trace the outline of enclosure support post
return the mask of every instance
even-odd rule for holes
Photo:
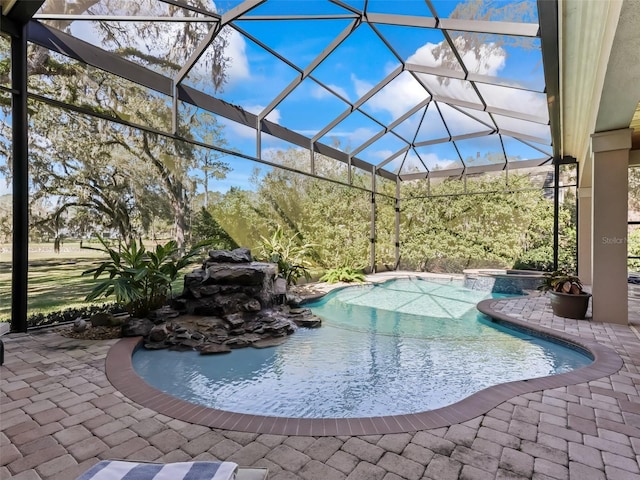
[[[559,260],[559,200],[560,168],[560,163],[559,159],[554,159],[554,214],[553,237],[553,271],[558,270]]]
[[[11,305],[12,310],[11,321],[11,332],[27,332],[28,249],[28,203],[29,199],[28,184],[28,131],[27,76],[27,25],[23,23],[20,27],[20,34],[11,37],[12,93],[12,155],[13,177],[12,183],[13,195],[13,222],[12,259],[13,263]]]
[[[309,149],[310,153],[310,171],[312,175],[316,175],[315,160],[315,149],[314,144],[311,140]]]
[[[178,116],[178,96],[176,83],[172,81],[172,88],[171,86],[172,94],[172,103],[171,107],[172,107],[171,113],[172,121],[172,134],[178,134],[179,127]]]
[[[397,179],[396,182],[395,205],[395,257],[394,270],[398,270],[400,262],[400,179]]]
[[[376,250],[375,246],[376,238],[376,200],[375,196],[376,186],[376,178],[375,165],[372,169],[371,188],[371,211],[370,234],[370,267],[371,273],[376,273]]]
[[[578,260],[580,257],[580,247],[578,237],[579,237],[578,233],[580,230],[580,205],[579,194],[578,181],[580,177],[580,164],[576,162],[576,177],[575,194],[576,198],[575,205],[575,219],[576,224],[575,235],[574,240],[575,238],[576,249],[575,253],[574,262],[576,266],[576,272],[579,276],[579,264]]]
[[[627,263],[628,221],[628,175],[630,151],[632,144],[632,128],[594,133],[591,138],[593,156],[592,167],[592,236],[592,320],[628,325],[628,267]]]

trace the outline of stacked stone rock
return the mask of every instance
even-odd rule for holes
[[[232,251],[220,250],[211,250],[202,267],[185,276],[184,291],[179,301],[186,313],[201,315],[224,315],[240,312],[257,312],[264,308],[270,307],[273,303],[273,285],[277,272],[276,264],[256,262],[252,261],[250,249],[240,248]]]
[[[299,326],[314,328],[320,326],[320,319],[314,316],[309,309],[299,308],[292,309],[285,305],[274,305],[275,296],[274,281],[277,277],[277,265],[269,263],[253,262],[250,249],[242,248],[231,251],[211,250],[202,267],[186,275],[183,293],[173,301],[173,309],[164,309],[139,322],[135,329],[128,327],[123,328],[123,336],[144,335],[145,347],[152,349],[168,348],[197,350],[204,354],[223,353],[228,352],[233,348],[252,346],[260,348],[279,344]],[[142,322],[143,331],[139,330]]]

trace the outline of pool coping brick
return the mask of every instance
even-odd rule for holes
[[[478,307],[499,322],[507,322],[562,338],[591,352],[595,360],[592,365],[568,374],[497,386],[444,409],[408,415],[354,419],[288,419],[232,414],[196,406],[152,390],[141,382],[131,368],[131,355],[139,339],[92,341],[64,338],[54,329],[4,335],[5,363],[0,368],[0,479],[71,480],[102,458],[115,458],[145,461],[225,460],[235,458],[270,468],[273,480],[357,479],[418,480],[525,478],[591,479],[640,478],[640,286],[630,286],[629,305],[630,325],[622,325],[564,319],[553,316],[546,296],[535,296],[484,301]],[[477,463],[484,456],[486,464]]]

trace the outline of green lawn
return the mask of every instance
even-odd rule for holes
[[[47,313],[58,310],[89,305],[83,300],[96,281],[90,276],[82,277],[81,273],[90,268],[106,257],[100,252],[80,248],[79,243],[65,242],[58,253],[54,252],[53,243],[29,244],[28,305],[28,314],[41,313]],[[0,245],[0,321],[9,321],[11,313],[11,270],[12,266],[11,245]],[[174,284],[175,291],[182,292],[183,279],[181,275]],[[114,299],[107,299],[97,302],[101,304]]]
[[[58,254],[54,252],[53,243],[29,244],[28,305],[28,315],[41,312],[45,313],[77,306],[86,305],[83,299],[95,282],[91,277],[81,277],[82,272],[90,268],[104,257],[100,252],[80,248],[78,243],[65,243]],[[10,245],[0,245],[0,321],[10,321],[11,305],[11,280],[12,258]]]

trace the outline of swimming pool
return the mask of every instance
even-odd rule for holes
[[[139,375],[156,388],[188,401],[225,411],[296,418],[350,418],[423,412],[454,403],[480,390],[496,384],[566,372],[591,363],[591,358],[577,350],[492,323],[475,309],[476,302],[494,295],[462,288],[461,283],[402,279],[375,285],[352,287],[333,292],[309,307],[325,321],[321,329],[300,329],[282,345],[266,349],[242,349],[223,356],[200,356],[195,352],[150,351],[138,350],[133,357],[133,367]]]

